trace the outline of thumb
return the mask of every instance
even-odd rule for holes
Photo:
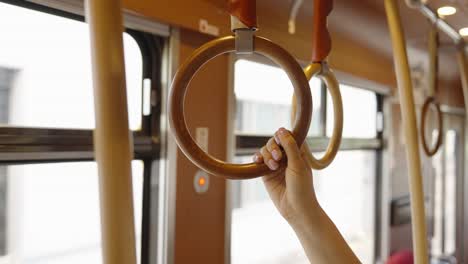
[[[298,198],[293,201],[297,201],[305,198],[303,197],[314,197],[313,184],[312,172],[308,165],[304,159],[298,146],[296,141],[291,133],[282,127],[278,132],[276,136],[280,142],[281,145],[286,153],[287,159],[287,167],[285,180],[286,182],[286,187],[289,191],[288,193],[294,194],[293,197]]]
[[[303,160],[301,154],[301,152],[292,134],[287,130],[283,128],[280,128],[276,134],[277,139],[278,139],[280,144],[283,148],[285,152],[288,159],[288,167],[293,167],[303,166],[304,161]]]

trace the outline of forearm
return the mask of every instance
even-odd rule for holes
[[[333,264],[348,264],[361,263],[355,255],[342,236],[335,225],[321,207],[317,203],[317,208],[312,210],[301,219],[291,224],[303,247],[310,262],[316,264],[326,263]]]

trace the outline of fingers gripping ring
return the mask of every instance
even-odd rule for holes
[[[203,65],[212,59],[222,54],[235,51],[235,37],[229,36],[216,39],[207,43],[195,51],[180,68],[174,78],[169,99],[169,120],[175,140],[184,154],[197,166],[209,173],[217,176],[221,176],[232,179],[247,179],[262,176],[271,172],[269,168],[263,164],[230,164],[219,160],[204,152],[194,141],[190,134],[185,121],[184,110],[184,100],[188,86],[192,78]],[[294,125],[292,133],[298,144],[302,145],[306,137],[310,124],[312,112],[312,101],[310,89],[307,79],[298,63],[292,56],[279,46],[266,39],[254,36],[254,52],[266,56],[282,67],[289,77],[294,87],[294,91],[298,97],[298,116]]]
[[[334,111],[334,128],[330,142],[323,157],[320,159],[315,158],[310,149],[307,143],[303,144],[302,149],[306,157],[310,167],[313,169],[325,169],[334,159],[339,149],[341,142],[343,127],[343,107],[341,94],[339,88],[339,84],[333,73],[330,69],[324,69],[321,63],[313,63],[303,70],[309,80],[314,76],[319,77],[327,86],[332,98]],[[292,120],[294,120],[296,116],[296,98],[294,95],[292,103]]]
[[[422,111],[421,122],[421,135],[423,148],[426,154],[430,157],[434,155],[439,149],[442,143],[443,120],[442,113],[439,105],[433,96],[427,98],[423,105]],[[426,121],[431,105],[435,107],[438,119],[438,133],[436,141],[433,147],[430,148],[427,142],[425,130],[426,126]]]

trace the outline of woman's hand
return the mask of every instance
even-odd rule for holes
[[[312,172],[305,160],[293,136],[288,130],[281,128],[275,134],[261,150],[254,157],[254,162],[259,163],[264,163],[274,172],[263,177],[265,186],[273,202],[281,214],[291,225],[300,224],[303,222],[305,216],[313,212],[318,206],[313,186]],[[287,168],[279,169],[279,164],[287,158]]]
[[[300,240],[303,247],[308,258],[311,263],[344,264],[342,263],[356,264],[360,262],[339,232],[334,224],[320,206],[316,198],[313,185],[312,172],[291,133],[285,129],[281,128],[260,152],[254,156],[254,162],[259,163],[264,162],[273,172],[269,175],[263,177],[266,188],[272,200],[279,211],[292,227]],[[285,169],[279,169],[279,163],[287,157],[287,165]],[[284,153],[280,150],[284,148]]]

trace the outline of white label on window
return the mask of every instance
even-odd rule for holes
[[[143,115],[147,116],[150,115],[151,111],[151,104],[152,106],[151,100],[151,79],[147,78],[146,77],[143,81]]]
[[[208,147],[209,133],[209,129],[206,127],[197,127],[195,132],[196,134],[196,141],[200,148],[204,150],[206,152],[208,152]]]
[[[376,128],[378,132],[383,132],[384,126],[384,117],[383,112],[377,112],[376,121]]]
[[[207,20],[203,19],[200,19],[199,22],[199,30],[200,32],[215,36],[219,36],[220,31],[218,27],[213,25],[210,25]]]

